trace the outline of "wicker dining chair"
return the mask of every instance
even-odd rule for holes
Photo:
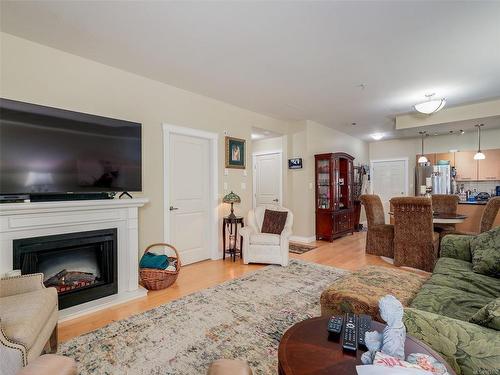
[[[433,194],[431,198],[433,211],[437,213],[448,214],[456,214],[458,208],[459,198],[457,195],[449,194]],[[434,224],[434,231],[441,233],[447,231],[452,231],[456,229],[454,224]]]
[[[490,198],[485,207],[481,216],[480,224],[479,228],[479,232],[469,232],[453,230],[447,230],[441,233],[440,234],[441,238],[448,234],[469,235],[476,235],[487,231],[493,228],[493,225],[500,209],[500,197],[496,197]]]
[[[360,195],[360,200],[365,208],[368,226],[368,231],[366,239],[366,253],[368,254],[388,257],[393,259],[394,255],[394,226],[391,224],[386,224],[383,205],[379,195],[367,195]]]
[[[420,197],[399,197],[391,199],[394,217],[394,265],[399,266],[405,266],[423,270],[428,272],[432,272],[438,255],[439,245],[439,234],[433,231],[433,222],[432,203],[430,198]]]

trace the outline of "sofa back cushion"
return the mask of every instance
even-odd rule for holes
[[[471,248],[473,268],[474,272],[498,278],[500,278],[500,227],[498,227],[480,234],[471,240]]]
[[[476,312],[469,320],[471,322],[485,327],[494,329],[500,332],[500,298],[497,298],[489,303],[485,306]]]

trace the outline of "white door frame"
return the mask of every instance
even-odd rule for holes
[[[220,258],[218,247],[218,173],[218,134],[201,130],[185,127],[176,126],[164,123],[162,124],[163,132],[163,174],[164,196],[163,202],[164,218],[164,241],[168,244],[171,237],[170,230],[170,212],[169,210],[170,204],[169,200],[170,196],[170,186],[168,166],[170,165],[170,155],[169,148],[171,135],[173,134],[189,136],[201,138],[209,140],[209,151],[210,155],[209,164],[209,177],[210,175],[209,190],[210,201],[209,208],[209,237],[210,255],[211,259],[215,260]]]
[[[283,206],[283,154],[282,150],[272,150],[268,151],[264,151],[256,152],[252,153],[253,183],[253,200],[252,198],[253,208],[257,207],[256,206],[256,172],[255,174],[256,168],[256,156],[268,155],[275,154],[279,154],[280,168],[280,175],[279,200],[279,206]]]
[[[394,158],[382,159],[370,160],[370,176],[373,176],[373,164],[377,162],[385,162],[398,161],[402,161],[404,162],[405,174],[405,196],[408,196],[409,188],[409,174],[408,167],[409,161],[408,157],[402,157],[398,158]],[[372,191],[369,193],[373,193],[373,184],[372,182],[370,188]]]

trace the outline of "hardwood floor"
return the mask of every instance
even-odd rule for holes
[[[175,284],[165,290],[155,291],[150,291],[146,297],[123,304],[114,306],[88,315],[63,322],[59,324],[59,341],[66,341],[74,337],[94,330],[117,320],[124,319],[134,314],[140,313],[189,294],[241,276],[249,272],[265,267],[265,265],[244,265],[240,259],[233,263],[230,259],[213,261],[208,260],[183,267]],[[364,254],[366,232],[360,232],[350,236],[346,236],[336,240],[332,243],[319,241],[316,242],[317,248],[303,254],[290,254],[291,258],[295,258],[349,270],[356,270],[367,265],[378,265],[388,267],[395,267],[378,257]]]

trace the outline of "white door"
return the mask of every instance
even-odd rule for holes
[[[277,153],[272,154],[256,155],[254,157],[254,190],[255,198],[254,202],[255,206],[270,204],[282,205],[281,198],[281,154]]]
[[[386,222],[388,222],[390,206],[389,202],[392,197],[403,196],[408,195],[407,186],[407,160],[388,160],[386,161],[372,161],[371,164],[372,169],[371,176],[373,194],[379,195],[384,206],[384,210],[386,217]]]
[[[209,203],[210,181],[209,172],[210,154],[209,140],[196,137],[175,134],[171,134],[169,145],[169,177],[170,195],[169,219],[170,242],[178,249],[183,266],[184,265],[210,258],[209,239]]]

